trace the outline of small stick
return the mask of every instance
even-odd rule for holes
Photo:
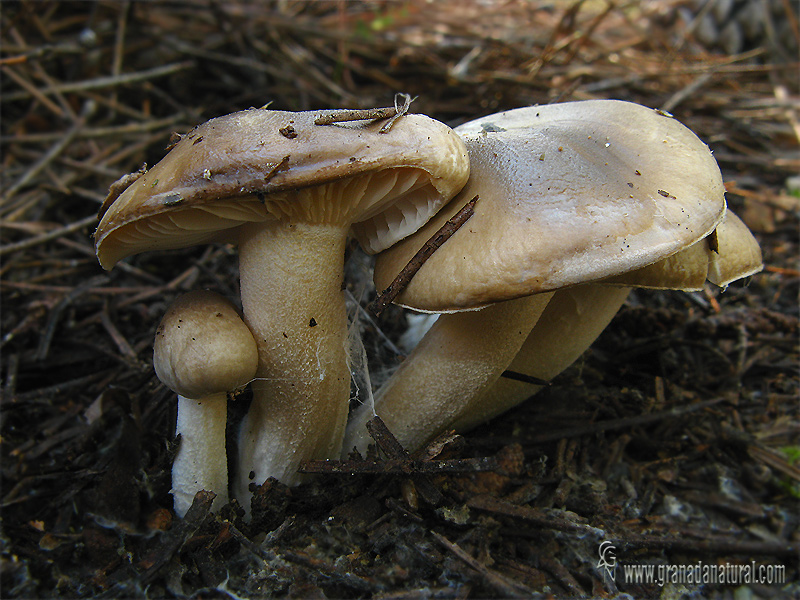
[[[501,377],[534,385],[543,386],[547,386],[552,385],[550,381],[530,375],[509,370],[505,370],[501,375]]]
[[[0,69],[12,79],[32,96],[46,107],[57,116],[61,118],[65,116],[64,110],[51,100],[25,78],[18,74],[15,70],[3,65]]]
[[[184,61],[137,72],[127,73],[116,76],[108,76],[57,85],[39,90],[42,94],[68,93],[107,88],[135,83],[169,75],[179,71],[195,67],[194,61]],[[32,95],[28,90],[21,90],[4,95],[3,100],[8,102],[26,99]]]
[[[389,119],[389,121],[380,128],[379,133],[387,133],[398,119],[408,113],[410,105],[414,99],[409,94],[395,94],[394,107],[389,107],[366,109],[340,110],[334,111],[328,114],[319,116],[314,120],[315,125],[324,126],[342,122]]]
[[[211,505],[216,495],[212,492],[201,490],[195,496],[192,504],[183,519],[179,521],[163,536],[152,565],[141,574],[141,581],[146,584],[151,583],[159,572],[172,558],[186,542],[190,538],[196,534],[211,509]]]
[[[74,139],[85,125],[89,117],[94,113],[96,106],[93,102],[87,101],[84,106],[81,116],[63,136],[33,165],[13,184],[6,191],[3,197],[3,202],[7,202],[14,194],[24,187],[64,150]]]
[[[606,535],[605,530],[584,523],[576,522],[560,516],[555,511],[547,511],[533,507],[516,505],[503,499],[497,498],[484,494],[479,494],[469,499],[466,504],[470,508],[517,519],[532,523],[538,527],[576,534],[583,536],[593,536],[597,538],[601,538]]]
[[[278,163],[270,170],[264,178],[264,183],[268,182],[279,172],[287,168],[291,157],[287,155]]]
[[[726,401],[725,396],[713,399],[658,412],[617,419],[597,422],[566,429],[553,431],[534,435],[527,442],[533,444],[545,443],[569,438],[595,434],[601,432],[652,424],[663,420],[680,417],[690,413],[709,408]]]
[[[535,593],[529,588],[520,583],[510,579],[504,575],[491,569],[471,555],[458,545],[435,531],[430,531],[431,534],[438,543],[464,562],[481,576],[485,584],[497,592],[503,597],[512,598],[535,598],[544,597]]]
[[[365,424],[369,433],[380,449],[384,451],[390,459],[402,459],[406,460],[410,457],[400,443],[391,432],[380,417],[376,416]]]
[[[186,117],[180,115],[160,119],[122,125],[91,128],[84,128],[76,134],[79,139],[87,139],[107,137],[117,137],[130,134],[137,135],[169,127],[174,127],[175,122],[179,122]],[[45,143],[60,140],[64,134],[60,133],[33,133],[16,136],[10,135],[0,136],[0,143]],[[120,156],[115,156],[108,162],[116,162],[132,153],[132,148],[127,145]],[[153,140],[146,140],[137,146],[145,146]],[[161,137],[160,132],[154,139]]]
[[[395,278],[388,287],[381,292],[378,297],[367,307],[378,317],[385,309],[405,288],[416,273],[437,249],[443,245],[474,213],[474,207],[479,197],[476,195],[457,213],[442,226],[419,250]]]
[[[300,473],[340,474],[346,475],[359,474],[439,474],[493,472],[498,470],[497,460],[493,457],[435,460],[417,460],[398,458],[391,458],[387,460],[355,460],[339,461],[322,459],[304,461],[298,469]]]
[[[365,424],[369,433],[375,441],[378,447],[391,459],[406,461],[410,460],[410,456],[378,415]],[[412,476],[412,480],[422,497],[432,506],[439,506],[445,498],[427,475],[420,473]]]
[[[393,107],[385,107],[381,108],[344,110],[338,110],[325,115],[321,115],[316,118],[314,122],[315,125],[323,126],[330,125],[341,122],[345,122],[365,120],[374,120],[385,119],[396,116],[397,110]]]
[[[383,125],[379,131],[382,134],[388,133],[396,121],[401,117],[407,114],[411,104],[415,100],[410,95],[401,93],[395,95],[394,99],[395,109],[395,115],[389,118],[387,122]],[[402,100],[402,104],[398,103]]]
[[[62,227],[43,234],[0,247],[0,256],[12,252],[29,248],[81,230],[96,223],[96,216],[92,215],[71,224]]]

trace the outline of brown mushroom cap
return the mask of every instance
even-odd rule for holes
[[[608,277],[655,263],[708,236],[725,212],[724,190],[719,169],[707,146],[675,119],[639,105],[614,100],[594,100],[517,109],[471,121],[456,128],[469,150],[472,171],[466,187],[419,232],[379,255],[375,271],[376,288],[384,289],[430,235],[475,195],[479,196],[474,215],[419,270],[397,302],[421,310],[438,312],[456,311]]]
[[[218,294],[208,291],[192,291],[178,298],[168,309],[157,330],[154,343],[154,365],[157,376],[169,388],[184,398],[201,399],[214,394],[230,392],[246,385],[256,374],[258,358],[256,343],[250,331],[244,323],[232,303]]]
[[[244,223],[279,218],[287,214],[318,223],[357,223],[354,231],[367,251],[377,252],[416,230],[465,184],[469,162],[461,140],[446,125],[422,115],[411,114],[398,119],[388,133],[378,133],[383,123],[362,121],[322,126],[313,124],[316,118],[333,111],[295,112],[251,109],[209,120],[184,136],[162,161],[132,182],[117,198],[111,194],[101,209],[101,220],[95,235],[98,259],[108,269],[123,257],[147,250],[179,248],[221,239],[236,241],[230,230]],[[307,187],[303,195],[282,193]]]

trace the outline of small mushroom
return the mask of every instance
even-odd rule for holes
[[[346,357],[347,318],[342,290],[345,246],[349,233],[355,235],[367,252],[379,252],[420,227],[464,185],[468,175],[468,159],[461,139],[442,123],[421,115],[405,115],[382,133],[382,122],[358,121],[320,126],[314,122],[332,111],[294,113],[261,109],[252,109],[210,120],[184,136],[163,160],[129,186],[104,212],[95,236],[98,260],[107,269],[123,257],[146,250],[177,248],[214,241],[238,243],[243,316],[258,345],[259,364],[252,405],[242,425],[239,447],[239,472],[234,475],[234,493],[247,508],[251,470],[259,483],[271,476],[291,485],[298,482],[297,466],[304,460],[339,457],[348,407],[350,378]]]
[[[423,312],[445,312],[389,380],[376,393],[375,410],[406,448],[415,449],[462,417],[474,400],[486,393],[519,352],[554,292],[642,268],[675,254],[711,234],[726,212],[721,173],[708,148],[693,133],[674,119],[637,104],[608,100],[596,100],[517,109],[471,121],[455,129],[468,147],[472,171],[466,187],[422,229],[379,255],[375,269],[376,288],[383,290],[433,232],[477,194],[474,215],[425,262],[396,302]],[[349,423],[343,450],[364,449],[368,441],[363,425],[373,414],[370,406],[359,407]],[[598,333],[618,309],[628,292],[615,290],[592,303],[590,314],[597,314]]]
[[[212,291],[194,291],[179,297],[168,309],[157,330],[154,343],[154,367],[159,380],[178,395],[178,412],[176,433],[181,436],[179,450],[173,465],[172,485],[175,513],[182,517],[191,505],[197,490],[212,491],[217,494],[213,507],[218,508],[228,502],[228,477],[225,435],[227,412],[227,394],[245,386],[255,375],[258,364],[258,354],[255,340],[232,303]]]

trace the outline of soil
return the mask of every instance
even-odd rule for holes
[[[0,296],[2,303],[2,531],[0,549],[3,598],[358,598],[659,597],[780,598],[800,595],[800,423],[798,419],[798,259],[800,98],[797,55],[776,50],[769,36],[733,56],[696,43],[679,9],[690,2],[328,2],[186,0],[179,2],[6,2],[2,14],[2,174]],[[209,494],[199,493],[184,520],[173,514],[169,470],[176,450],[174,395],[156,380],[151,364],[153,334],[168,304],[185,291],[207,287],[233,298],[238,290],[235,248],[219,245],[135,256],[106,273],[96,263],[92,238],[96,213],[114,180],[162,158],[173,132],[182,133],[210,118],[256,105],[291,110],[388,107],[396,91],[416,97],[411,108],[453,126],[482,115],[529,104],[616,97],[667,110],[710,145],[723,173],[729,206],[749,225],[762,247],[765,269],[745,282],[695,293],[637,291],[589,351],[536,397],[473,431],[448,437],[430,451],[426,466],[394,449],[390,431],[376,434],[383,465],[376,474],[356,462],[312,476],[307,484],[290,489],[272,480],[257,487],[252,522],[235,503],[212,515]],[[362,319],[362,333],[375,377],[399,360],[393,345],[407,325],[404,311],[390,306],[379,319]],[[709,566],[760,568],[775,580],[711,582],[691,580]],[[368,278],[369,259],[354,249],[348,268],[350,290],[366,304],[375,297]],[[651,565],[662,582],[631,581],[622,575],[625,565]],[[230,404],[236,420],[247,408],[246,392]],[[800,39],[795,11],[778,13]],[[676,566],[698,567],[691,574],[675,575]],[[461,461],[449,471],[444,459]]]

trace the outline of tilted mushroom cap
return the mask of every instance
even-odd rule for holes
[[[478,119],[455,128],[469,149],[471,174],[466,187],[419,232],[379,255],[375,271],[376,287],[383,290],[430,235],[475,195],[479,196],[474,215],[422,266],[397,302],[423,311],[457,311],[616,275],[655,263],[704,238],[713,231],[725,212],[724,190],[720,171],[707,146],[675,119],[640,105],[610,100],[595,100],[517,109]]]
[[[116,198],[111,194],[101,209],[101,220],[95,235],[98,259],[105,268],[110,268],[120,259],[142,251],[179,248],[216,240],[235,240],[230,230],[244,223],[277,218],[289,213],[317,222],[356,222],[355,232],[367,252],[378,252],[416,230],[462,187],[468,174],[468,161],[462,141],[446,125],[422,115],[410,114],[398,119],[388,133],[378,133],[384,121],[340,123],[323,126],[313,124],[316,118],[332,111],[296,112],[251,109],[209,120],[185,135],[161,162],[134,181]],[[290,197],[283,192],[305,188],[305,193]],[[317,203],[320,195],[330,202]]]
[[[749,229],[735,214],[728,210],[725,219],[718,228],[717,235],[716,251],[711,253],[707,277],[710,282],[723,288],[736,280],[750,276],[762,270],[763,266],[761,248]]]
[[[200,399],[213,394],[233,391],[247,384],[256,374],[258,358],[256,343],[250,331],[242,320],[232,303],[211,291],[192,291],[178,298],[168,309],[157,330],[154,343],[154,365],[157,376],[168,387],[181,396],[192,399]]]
[[[600,282],[605,283],[654,289],[673,289],[687,291],[701,290],[707,280],[723,288],[735,280],[750,276],[763,269],[761,250],[758,243],[749,229],[731,210],[727,210],[722,220],[711,235],[680,251],[662,260],[639,269],[605,279]]]

